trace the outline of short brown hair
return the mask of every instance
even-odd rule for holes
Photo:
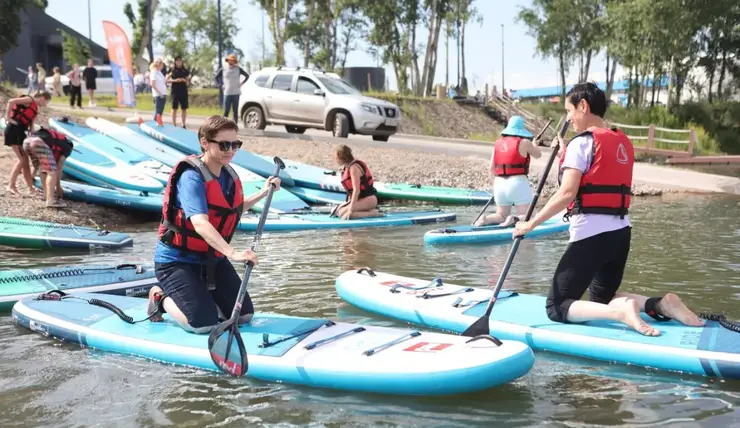
[[[346,145],[339,145],[335,151],[335,155],[338,159],[344,163],[349,163],[355,160],[352,151],[350,147]]]
[[[34,94],[34,98],[38,98],[42,97],[46,99],[48,101],[49,99],[50,101],[52,97],[50,92],[46,91],[39,91]]]
[[[224,130],[232,130],[238,132],[239,128],[237,124],[232,120],[223,116],[218,115],[214,115],[207,118],[200,127],[198,131],[198,140],[205,139],[208,141],[213,140],[218,133]],[[204,151],[201,146],[202,153]]]

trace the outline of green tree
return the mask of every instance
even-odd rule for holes
[[[70,34],[63,30],[61,30],[63,38],[62,49],[63,47],[63,60],[70,65],[77,64],[82,65],[86,64],[88,59],[91,58],[91,51],[89,45],[85,42]]]
[[[48,0],[33,0],[34,4],[35,4],[40,8],[43,10],[45,10],[48,6]]]
[[[208,80],[212,79],[214,71],[223,64],[216,64],[218,52],[218,11],[215,2],[207,0],[171,0],[160,9],[160,15],[163,19],[155,38],[165,49],[166,54],[174,56],[181,55],[193,72]],[[233,53],[240,58],[244,55],[241,50],[235,46],[234,42],[239,30],[236,19],[236,1],[228,2],[222,1],[222,41],[224,51]]]
[[[252,0],[252,3],[260,6],[266,12],[269,17],[269,27],[272,37],[274,45],[275,61],[275,65],[286,65],[285,50],[285,45],[293,36],[290,32],[291,22],[291,18],[295,16],[295,8],[301,3],[297,0]],[[317,2],[316,6],[320,5]]]
[[[3,10],[0,14],[0,28],[3,28],[0,32],[0,55],[10,51],[17,46],[18,38],[22,28],[21,24],[20,13],[26,4],[26,0],[0,0],[0,10]]]

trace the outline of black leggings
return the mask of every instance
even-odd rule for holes
[[[567,316],[570,305],[575,301],[580,299],[588,289],[591,302],[607,304],[614,298],[621,284],[630,249],[631,235],[631,227],[626,227],[621,229],[603,233],[578,241],[569,244],[557,267],[546,303],[546,309],[548,316],[552,321],[561,322],[567,322]]]

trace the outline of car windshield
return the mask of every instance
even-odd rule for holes
[[[323,84],[329,92],[336,94],[355,94],[360,92],[341,80],[333,78],[321,77],[317,77]]]

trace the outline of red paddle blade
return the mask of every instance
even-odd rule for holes
[[[241,335],[234,331],[238,326],[228,321],[215,327],[209,336],[208,341],[209,352],[212,360],[220,369],[226,373],[237,377],[242,376],[248,372],[248,366],[247,353]]]

